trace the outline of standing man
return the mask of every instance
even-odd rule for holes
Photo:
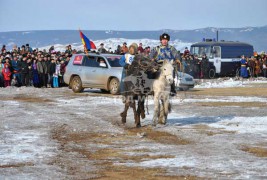
[[[29,86],[29,66],[27,62],[27,57],[23,57],[23,58],[20,64],[21,74],[21,80],[22,86]]]
[[[107,53],[108,52],[104,47],[104,43],[102,43],[101,42],[100,47],[98,50],[99,53]]]
[[[47,78],[48,68],[44,60],[43,61],[43,57],[42,56],[38,58],[37,67],[38,72],[39,74],[39,78],[41,81],[41,85],[42,87],[46,87],[47,89]]]
[[[21,86],[21,67],[20,69],[21,65],[21,61],[18,61],[18,57],[16,56],[14,56],[12,61],[11,61],[13,73],[13,80],[14,78],[17,82],[17,86]]]
[[[205,78],[203,79],[209,78],[209,61],[206,55],[207,54],[203,54],[200,66],[201,66],[201,78]]]
[[[244,55],[242,55],[241,58],[240,62],[241,64],[241,72],[240,76],[244,78],[247,78],[248,77],[247,66],[247,62]]]
[[[150,58],[154,61],[155,61],[159,64],[162,65],[163,61],[166,59],[170,61],[175,66],[173,74],[173,77],[175,77],[177,67],[176,69],[177,62],[178,63],[180,63],[180,54],[176,49],[176,48],[168,44],[168,43],[170,40],[170,35],[166,33],[163,33],[160,37],[160,45],[152,49],[150,54]],[[173,84],[171,86],[171,96],[175,96],[176,94],[175,84],[173,81]]]

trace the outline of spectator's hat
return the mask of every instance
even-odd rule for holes
[[[7,54],[7,57],[6,55],[4,59],[7,60],[5,59],[11,60],[9,56]]]

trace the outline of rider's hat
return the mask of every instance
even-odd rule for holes
[[[129,47],[129,51],[132,47],[134,50],[134,52],[132,53],[136,54],[137,53],[138,45],[136,43],[132,43]]]
[[[160,41],[163,39],[165,39],[169,41],[170,39],[170,35],[166,33],[162,33],[164,34],[160,35]]]

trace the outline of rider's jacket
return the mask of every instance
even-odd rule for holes
[[[150,57],[151,59],[155,59],[156,62],[159,63],[163,62],[166,58],[167,59],[170,61],[178,59],[180,59],[180,55],[179,53],[173,46],[169,45],[165,46],[161,45],[159,46],[158,46],[152,49],[151,54],[150,52]]]

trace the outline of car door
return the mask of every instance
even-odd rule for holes
[[[221,71],[221,47],[219,46],[215,46],[213,47],[214,53],[214,65],[216,69],[216,73],[220,73]]]
[[[99,88],[104,88],[105,90],[106,84],[108,81],[108,79],[110,75],[110,68],[109,68],[107,60],[103,57],[102,56],[98,56],[97,58],[96,56],[96,60],[98,64],[98,67],[96,67],[95,76],[97,82],[96,85]]]
[[[90,56],[90,55],[88,56],[84,56],[83,65],[82,81],[84,86],[89,87],[94,87],[95,84],[97,84],[96,77],[96,72],[99,65],[98,64],[96,61],[96,57],[94,56]]]

